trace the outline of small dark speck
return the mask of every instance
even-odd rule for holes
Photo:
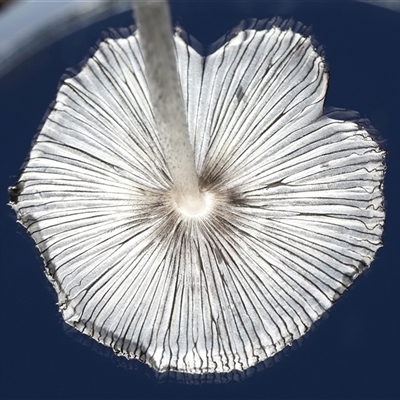
[[[10,202],[16,204],[18,201],[18,197],[22,191],[23,188],[21,184],[17,184],[16,186],[10,186],[8,189],[8,190],[10,197]]]
[[[236,97],[239,103],[243,98],[244,96],[244,91],[242,86],[240,84],[238,88],[236,91]]]
[[[220,265],[223,261],[223,260],[220,250],[218,248],[214,248],[214,253],[216,256],[218,262]]]
[[[286,184],[282,183],[282,181],[277,181],[275,182],[269,183],[266,188],[271,188],[278,187]]]
[[[360,260],[358,267],[358,269],[360,273],[364,271],[368,268],[368,266],[365,262],[364,260]]]

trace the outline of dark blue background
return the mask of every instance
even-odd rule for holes
[[[52,290],[43,273],[42,261],[32,241],[21,226],[16,224],[14,213],[6,204],[8,200],[7,187],[17,181],[19,169],[30,148],[30,143],[48,106],[55,96],[59,80],[66,67],[77,65],[100,36],[101,31],[108,27],[129,25],[132,20],[130,14],[123,15],[66,38],[25,62],[0,81],[1,182],[0,199],[2,218],[1,241],[1,371],[0,394],[1,398],[197,398],[400,398],[400,290],[399,241],[400,213],[399,178],[400,160],[400,14],[360,3],[336,2],[294,2],[236,1],[222,2],[189,1],[172,3],[173,19],[202,43],[210,44],[243,19],[252,17],[267,18],[276,15],[290,17],[312,26],[317,40],[324,45],[331,76],[326,104],[360,111],[361,117],[368,117],[379,131],[388,152],[385,191],[387,214],[383,248],[379,251],[371,269],[364,274],[336,304],[325,319],[308,335],[296,351],[287,351],[281,361],[240,383],[189,385],[174,383],[158,383],[146,367],[136,371],[117,367],[115,360],[103,356],[80,344],[65,333]]]

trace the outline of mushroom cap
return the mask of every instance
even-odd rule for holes
[[[150,103],[138,32],[122,30],[105,39],[76,76],[65,79],[34,145],[17,185],[10,189],[12,207],[37,244],[45,263],[47,275],[56,291],[64,321],[128,358],[137,358],[159,371],[170,370],[191,373],[226,372],[246,369],[270,357],[304,334],[372,261],[381,241],[384,219],[382,185],[385,169],[384,152],[361,124],[345,119],[353,114],[338,110],[323,113],[328,80],[325,62],[310,37],[303,35],[304,27],[289,21],[274,20],[263,23],[248,22],[206,56],[199,54],[179,29],[174,36],[179,73],[200,186],[207,200],[207,210],[200,215],[188,216],[178,210],[173,197],[173,186],[162,151]]]

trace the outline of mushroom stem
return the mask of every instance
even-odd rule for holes
[[[205,207],[205,201],[199,189],[198,176],[195,168],[194,155],[190,142],[185,110],[178,73],[172,31],[171,20],[168,5],[165,0],[153,2],[145,0],[133,2],[136,21],[139,31],[139,39],[143,54],[150,97],[164,154],[173,182],[175,191],[174,198],[179,209],[189,214],[197,214],[203,211]]]

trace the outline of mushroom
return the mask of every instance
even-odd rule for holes
[[[171,35],[169,11],[165,2],[142,2],[135,7],[139,29],[111,31],[76,76],[65,78],[16,185],[10,188],[10,204],[35,241],[45,263],[46,274],[57,292],[60,312],[67,323],[124,356],[138,359],[159,371],[177,371],[195,374],[244,370],[272,356],[306,333],[362,271],[368,268],[380,246],[384,220],[383,197],[384,153],[355,113],[339,109],[323,110],[328,81],[325,60],[302,24],[278,19],[244,22],[207,56],[200,55],[190,44],[190,38],[179,28]]]

